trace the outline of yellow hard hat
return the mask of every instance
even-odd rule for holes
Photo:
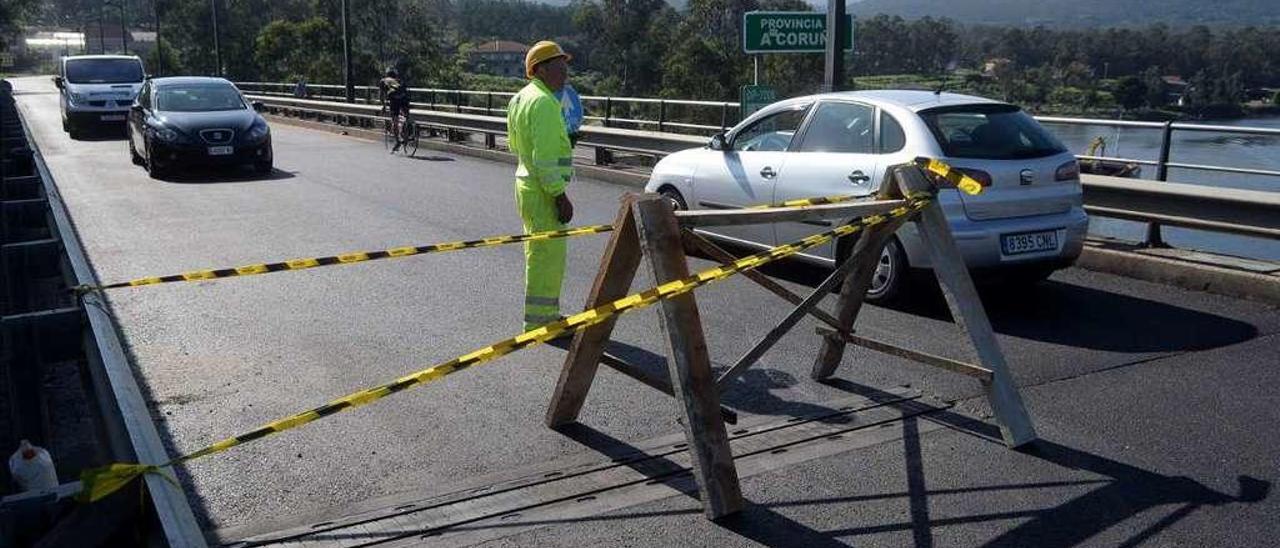
[[[527,52],[525,61],[526,75],[529,79],[534,77],[534,68],[540,63],[559,57],[564,57],[566,61],[572,60],[572,56],[564,51],[558,44],[552,41],[540,41],[531,47]]]

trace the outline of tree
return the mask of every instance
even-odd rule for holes
[[[1120,79],[1117,83],[1113,92],[1116,103],[1126,110],[1132,110],[1142,106],[1146,99],[1147,93],[1146,85],[1138,78],[1133,76],[1127,76]]]
[[[36,0],[6,0],[0,3],[0,52],[8,51],[8,45],[13,36],[15,36],[26,18],[32,14],[37,6]]]

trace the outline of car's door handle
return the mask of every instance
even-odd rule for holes
[[[760,175],[766,179],[770,179],[775,178],[777,174],[773,168],[769,166],[765,166],[760,172]]]
[[[870,177],[866,175],[860,170],[856,170],[851,172],[847,177],[850,182],[855,184],[862,183],[869,181]]]

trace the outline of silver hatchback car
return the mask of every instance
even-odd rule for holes
[[[681,151],[657,163],[645,190],[666,195],[677,209],[726,209],[817,196],[874,194],[884,182],[887,168],[922,156],[940,159],[972,176],[986,187],[980,195],[970,196],[953,189],[940,192],[939,199],[967,264],[980,280],[996,279],[1031,284],[1074,262],[1081,252],[1089,221],[1083,209],[1078,165],[1074,156],[1033,118],[1014,105],[966,95],[908,90],[884,90],[831,93],[783,100],[757,112],[725,134],[714,136],[706,148]],[[932,267],[913,224],[904,225],[882,255],[867,298],[876,303],[897,297],[912,275]],[[722,241],[753,248],[767,248],[827,230],[831,222],[716,227],[698,231]],[[841,242],[812,249],[801,260],[829,266],[851,249],[852,242]]]

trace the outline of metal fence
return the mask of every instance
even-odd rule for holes
[[[728,102],[626,97],[581,96],[586,120],[602,126],[704,135],[727,130],[739,121],[740,104]],[[506,116],[506,105],[515,92],[442,89],[438,88],[409,88],[410,100],[415,108],[494,116]],[[247,93],[277,96],[295,96],[296,84],[273,82],[236,82],[237,86]],[[305,84],[306,98],[345,101],[345,87],[338,85]],[[376,104],[379,99],[378,89],[373,86],[355,86],[357,103]]]

